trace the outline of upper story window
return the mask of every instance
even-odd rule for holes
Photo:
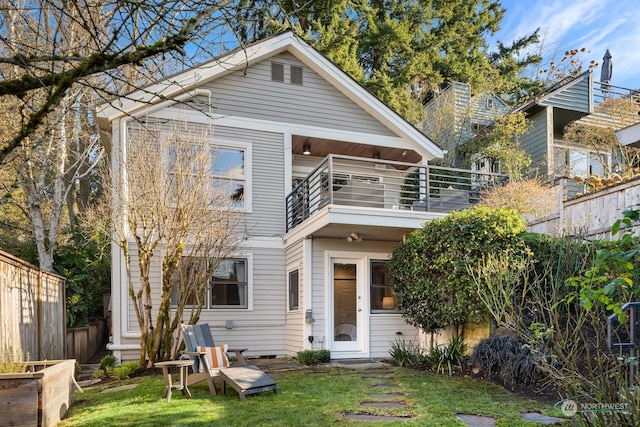
[[[211,201],[214,205],[224,203],[220,200],[216,200],[218,194],[226,194],[229,198],[227,207],[244,210],[245,206],[247,181],[246,170],[247,147],[239,147],[225,146],[203,142],[176,141],[169,144],[167,168],[170,178],[169,184],[173,190],[170,196],[174,203],[179,197],[178,192],[183,192],[188,188],[206,182],[208,186],[201,191],[210,191],[213,197]]]
[[[235,208],[245,208],[245,189],[246,185],[245,162],[245,149],[241,148],[236,148],[217,146],[211,150],[213,179],[214,187],[223,189],[225,193],[227,193],[231,199],[231,205]]]
[[[493,109],[494,107],[494,99],[492,98],[487,98],[486,103],[488,109]]]

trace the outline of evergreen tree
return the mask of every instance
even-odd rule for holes
[[[507,45],[498,42],[496,52],[490,53],[487,38],[498,30],[505,11],[498,0],[366,0],[313,0],[306,2],[291,0],[280,2],[277,10],[269,0],[246,0],[238,4],[242,39],[252,41],[291,28],[359,82],[410,121],[416,123],[420,121],[422,104],[429,99],[443,82],[459,81],[469,83],[474,92],[490,90],[515,94],[511,99],[519,99],[520,92],[528,92],[529,81],[519,78],[520,71],[529,64],[539,62],[541,57],[534,55],[520,57],[525,48],[538,41],[537,32]]]

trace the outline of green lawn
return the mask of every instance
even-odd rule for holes
[[[345,425],[462,426],[455,416],[457,412],[495,416],[498,420],[498,426],[532,426],[537,424],[522,421],[520,412],[533,410],[558,416],[559,412],[547,405],[517,397],[492,384],[468,378],[457,377],[451,378],[405,368],[395,367],[386,370],[384,376],[392,376],[397,387],[387,390],[371,389],[376,380],[364,375],[378,376],[374,373],[336,368],[278,372],[270,374],[278,381],[278,394],[270,392],[249,396],[241,402],[236,392],[228,388],[227,395],[210,396],[205,383],[190,386],[193,398],[188,400],[175,390],[169,404],[162,398],[163,382],[161,376],[137,378],[95,386],[82,393],[76,392],[76,401],[60,426],[95,426],[112,425],[135,426],[201,426],[222,425],[257,426],[314,426]],[[380,393],[387,391],[401,391],[407,395],[399,399],[408,405],[402,409],[367,409],[360,407],[358,403],[376,400],[366,396],[368,392]],[[360,412],[411,416],[410,421],[380,422],[358,422],[343,419],[344,412]],[[102,389],[129,383],[139,384],[135,389],[101,394]]]

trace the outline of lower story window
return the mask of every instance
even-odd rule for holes
[[[248,289],[247,270],[247,259],[224,259],[219,262],[212,275],[211,282],[211,302],[210,306],[213,308],[247,308]]]
[[[174,288],[171,300],[173,306],[177,306],[180,301],[187,306],[197,305],[202,300],[204,309],[219,308],[248,308],[249,288],[248,278],[249,274],[248,267],[248,260],[244,258],[233,258],[218,260],[208,260],[203,258],[183,257],[181,268],[176,273],[174,281]]]
[[[288,286],[289,310],[291,311],[299,309],[299,270],[296,270],[289,272],[288,279]]]
[[[385,260],[373,260],[370,264],[370,289],[371,313],[382,313],[396,310],[396,305],[395,294],[390,279],[388,268],[389,261]]]

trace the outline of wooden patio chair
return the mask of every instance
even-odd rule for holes
[[[245,361],[242,353],[247,349],[229,349],[227,345],[216,346],[208,324],[192,325],[181,324],[181,330],[186,349],[182,354],[190,357],[194,360],[193,373],[187,377],[186,386],[203,381],[207,381],[211,395],[217,395],[214,380],[221,375],[219,370],[229,366],[229,361],[226,355],[227,351],[235,354],[236,361],[240,366],[245,366]]]

